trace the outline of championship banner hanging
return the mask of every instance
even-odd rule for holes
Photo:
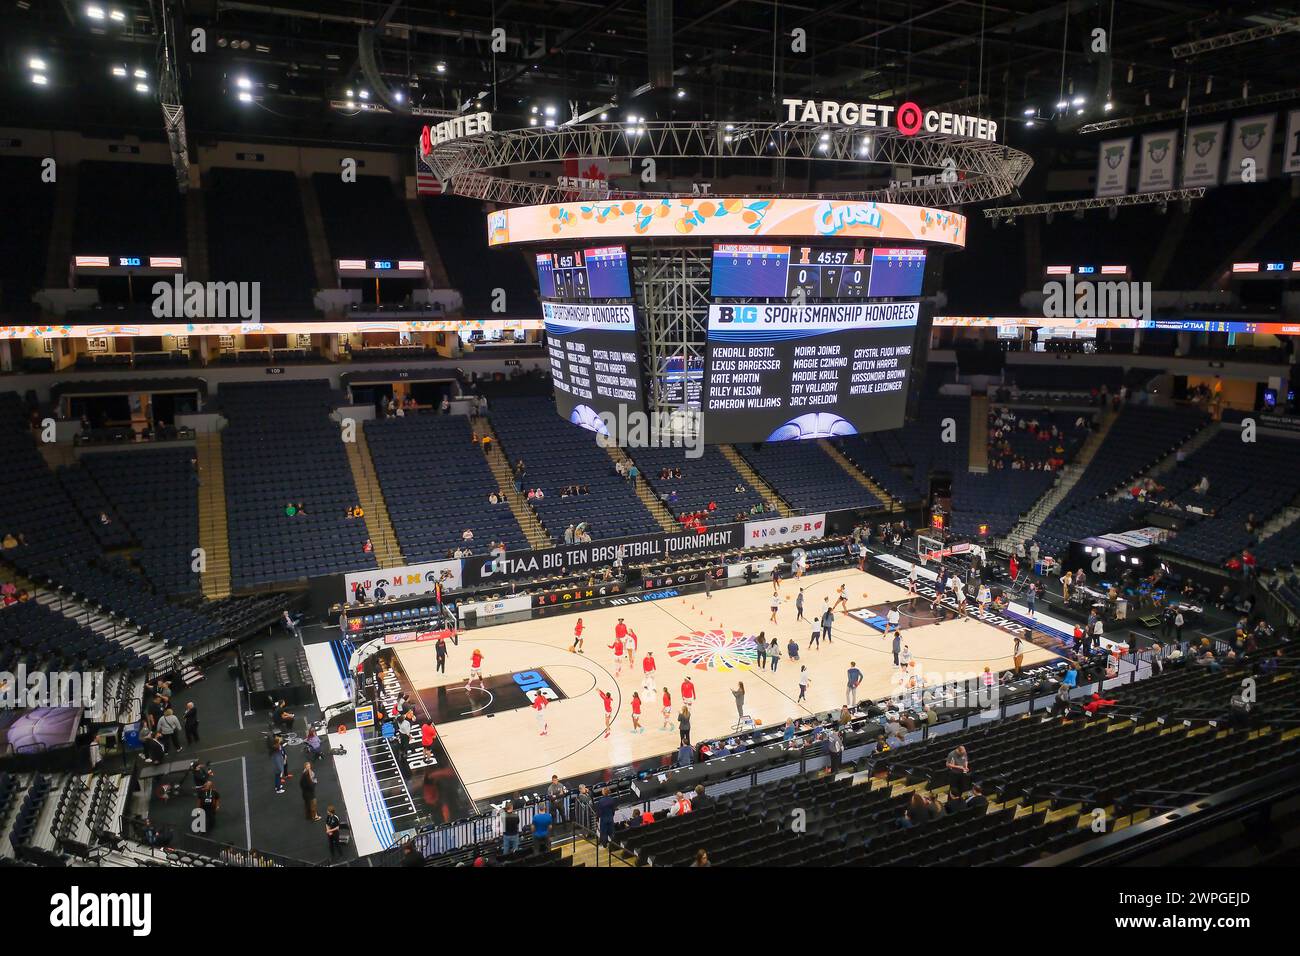
[[[1096,182],[1096,197],[1106,197],[1124,195],[1128,192],[1128,183],[1132,137],[1124,139],[1104,141],[1100,144]]]
[[[1276,123],[1275,113],[1234,120],[1229,160],[1225,179],[1227,183],[1262,182],[1267,180],[1269,160]]]
[[[1177,155],[1178,135],[1176,130],[1145,134],[1141,137],[1138,193],[1169,190],[1174,188],[1175,178],[1175,160]]]
[[[1190,128],[1187,132],[1187,140],[1184,156],[1182,174],[1182,187],[1215,186],[1219,184],[1219,170],[1226,124],[1216,123]]]
[[[1300,172],[1300,110],[1291,110],[1288,115],[1287,130],[1282,152],[1282,173],[1295,173]]]

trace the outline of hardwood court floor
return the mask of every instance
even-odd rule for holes
[[[864,674],[858,701],[877,700],[893,692],[891,644],[876,631],[840,611],[835,616],[832,644],[809,650],[810,623],[797,622],[793,596],[804,587],[806,616],[815,617],[840,584],[846,583],[849,608],[871,606],[908,598],[906,590],[852,567],[781,582],[782,605],[775,626],[770,621],[771,584],[766,582],[691,595],[477,629],[463,634],[458,646],[450,646],[446,674],[435,674],[432,645],[401,646],[396,654],[416,687],[433,687],[467,679],[471,651],[482,649],[484,677],[543,668],[566,698],[546,708],[550,733],[540,737],[533,712],[525,707],[489,716],[440,724],[438,732],[469,793],[476,800],[539,784],[554,774],[569,777],[675,750],[679,742],[676,720],[683,677],[690,673],[698,695],[692,713],[692,741],[726,735],[737,722],[732,690],[740,680],[746,685],[745,711],[763,726],[781,725],[786,718],[837,709],[845,702],[846,672],[852,659]],[[966,619],[908,629],[905,614],[903,639],[925,673],[979,673],[987,663],[995,673],[1012,667],[1012,636],[989,625]],[[762,631],[779,639],[783,654],[777,671],[754,669],[731,643]],[[635,670],[624,662],[618,675],[611,649],[614,625],[621,616],[639,639]],[[652,650],[658,666],[655,694],[642,693],[642,733],[632,733],[630,698],[642,688],[641,659]],[[701,669],[674,660],[673,651],[692,650],[719,669]],[[596,688],[614,694],[612,733],[604,737],[604,711]],[[661,696],[665,681],[674,699],[671,729],[662,729]],[[805,704],[797,704],[799,664],[807,665],[812,680]],[[1026,642],[1023,649],[1025,666],[1051,659],[1052,654]],[[578,616],[584,620],[585,655],[569,653]],[[477,688],[467,693],[454,689],[449,696],[464,693],[466,711],[486,701]],[[800,662],[792,662],[784,653],[792,635],[800,646]]]

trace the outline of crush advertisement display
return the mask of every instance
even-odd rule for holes
[[[604,432],[605,426],[599,417],[602,412],[617,416],[620,405],[632,410],[644,411],[644,395],[642,386],[634,310],[631,304],[602,305],[543,302],[543,312],[557,411],[568,421],[597,432]]]
[[[703,400],[704,427],[707,440],[714,443],[759,442],[836,437],[901,427],[905,413],[914,339],[921,305],[914,302],[844,303],[799,306],[778,304],[712,305],[709,314]]]

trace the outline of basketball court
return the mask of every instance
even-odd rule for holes
[[[831,642],[811,649],[812,620],[796,621],[795,597],[802,586],[806,618],[819,618],[824,599],[834,600],[838,586],[845,584],[848,608],[860,611],[899,601],[903,641],[924,674],[978,674],[988,665],[995,673],[1012,667],[1013,635],[989,624],[965,618],[934,623],[926,598],[916,598],[916,617],[909,616],[912,599],[905,588],[851,567],[782,582],[777,624],[770,621],[770,582],[689,595],[483,628],[462,633],[458,646],[449,646],[446,673],[437,673],[431,644],[400,645],[394,651],[399,668],[413,689],[418,718],[431,720],[465,790],[476,801],[525,788],[536,789],[553,774],[566,778],[651,758],[677,749],[681,681],[689,674],[697,690],[692,713],[692,741],[727,735],[738,724],[732,689],[745,683],[745,712],[761,726],[781,725],[787,718],[839,709],[845,703],[846,673],[853,660],[865,676],[857,697],[860,703],[882,698],[894,691],[891,638],[841,609],[836,612]],[[639,638],[634,664],[617,666],[610,646],[619,617]],[[761,632],[778,640],[782,653],[777,669],[757,669],[753,637]],[[545,709],[549,732],[543,737],[528,701],[532,692],[548,686],[558,698]],[[485,688],[465,689],[473,649],[482,650]],[[657,664],[655,693],[643,691],[642,658],[652,651]],[[1027,643],[1023,647],[1025,667],[1053,659],[1051,652]],[[613,695],[611,734],[604,736],[604,708],[597,689]],[[584,621],[585,654],[569,651],[578,617]],[[805,703],[797,703],[800,665],[807,666],[811,681]],[[632,695],[642,694],[641,733],[632,732]],[[673,696],[673,715],[664,727],[661,698],[665,683]],[[785,648],[792,637],[800,647],[800,661],[791,661]]]

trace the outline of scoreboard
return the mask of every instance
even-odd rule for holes
[[[601,412],[618,417],[619,408],[644,412],[644,401],[634,309],[631,304],[569,304],[544,302],[542,306],[555,400],[559,414],[571,422],[594,431],[602,430]]]
[[[905,415],[913,346],[920,314],[919,301],[858,303],[714,305],[710,307],[702,403],[706,441],[713,443],[758,442],[837,437],[901,427]]]
[[[627,249],[623,246],[606,246],[541,253],[535,254],[540,294],[543,299],[579,301],[632,298]]]
[[[714,298],[792,298],[801,292],[806,298],[827,299],[857,299],[920,296],[927,264],[925,249],[734,244],[718,244],[714,246],[712,269],[712,294]]]

